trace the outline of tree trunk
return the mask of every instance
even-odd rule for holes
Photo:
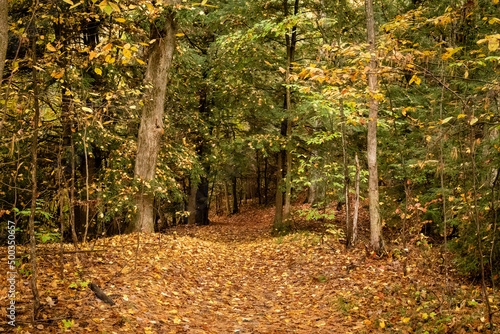
[[[235,214],[239,212],[238,205],[237,186],[237,178],[235,177],[233,177],[232,181],[232,185],[233,203],[233,209],[232,213]]]
[[[198,225],[208,225],[209,223],[208,214],[209,216],[209,204],[208,200],[209,194],[209,182],[206,177],[202,177],[195,193],[195,216],[194,223]]]
[[[377,169],[377,124],[378,102],[375,95],[378,91],[377,71],[378,67],[377,60],[374,16],[372,0],[365,0],[367,20],[367,39],[371,56],[368,77],[368,82],[370,95],[369,104],[369,113],[367,143],[367,155],[369,175],[369,207],[370,219],[371,245],[372,249],[378,253],[383,251],[384,245],[381,228],[381,220],[379,210],[378,170]]]
[[[225,198],[226,210],[228,216],[231,212],[229,196],[228,185],[226,180],[224,183],[224,188]]]
[[[278,160],[277,164],[278,166],[276,180],[276,191],[275,210],[275,214],[273,226],[275,232],[279,232],[282,224],[283,212],[283,190],[282,192],[283,184],[283,156],[282,152],[278,152]]]
[[[2,82],[3,76],[3,72],[8,44],[8,31],[9,27],[8,22],[8,0],[0,0],[0,88]]]
[[[38,138],[38,134],[40,118],[40,113],[38,97],[38,87],[36,63],[37,63],[36,48],[36,40],[37,36],[32,36],[32,48],[33,66],[32,70],[33,84],[34,108],[34,113],[32,143],[31,151],[32,157],[31,169],[32,175],[32,193],[30,215],[28,225],[29,225],[30,247],[31,279],[31,287],[33,295],[33,320],[36,320],[40,307],[40,298],[37,286],[37,258],[36,249],[35,226],[36,203],[37,197],[37,160]]]
[[[157,157],[160,146],[160,140],[163,133],[163,114],[166,88],[170,66],[175,48],[175,25],[173,13],[166,13],[163,29],[159,31],[153,29],[152,38],[156,40],[151,46],[149,54],[148,67],[145,76],[145,82],[148,87],[144,95],[144,103],[139,131],[134,176],[141,184],[140,188],[135,197],[135,204],[137,208],[136,218],[133,231],[154,232],[154,216],[153,206],[154,196],[147,185],[155,176]]]
[[[259,156],[259,152],[257,149],[256,154],[256,158],[257,176],[257,181],[256,179],[257,185],[257,191],[258,201],[259,205],[262,204],[261,184],[261,173]]]
[[[267,205],[268,203],[268,192],[269,182],[267,170],[268,168],[268,157],[265,157],[264,162],[264,205]]]
[[[297,27],[295,26],[285,35],[286,49],[286,63],[285,82],[286,86],[285,90],[284,113],[284,120],[282,123],[281,134],[287,138],[287,144],[291,141],[292,133],[292,125],[290,116],[291,104],[291,91],[289,86],[290,80],[291,65],[294,60],[295,51],[297,40]],[[291,177],[292,169],[291,167],[292,163],[291,148],[289,147],[282,151],[281,162],[286,164],[286,173],[284,181],[285,182],[284,203],[283,209],[278,207],[277,206],[274,223],[275,232],[288,230],[291,224],[291,186],[292,182]],[[278,198],[283,196],[277,187],[276,201],[276,205],[283,203],[283,198]],[[285,18],[289,16],[288,0],[284,0],[284,14]],[[298,15],[299,0],[295,0],[294,5],[294,15]],[[283,122],[287,128],[283,131]]]
[[[194,225],[196,221],[196,202],[197,186],[194,185],[192,181],[190,181],[190,192],[188,200],[188,210],[189,214],[188,219],[188,225]]]
[[[76,204],[75,195],[75,187],[76,171],[75,164],[76,166],[75,157],[75,149],[74,140],[72,136],[70,136],[71,168],[71,178],[70,182],[69,201],[70,224],[73,243],[75,248],[78,249],[78,238],[76,230],[76,217],[75,208]]]
[[[356,153],[355,156],[356,173],[355,186],[355,194],[354,211],[352,225],[352,234],[351,245],[354,245],[356,241],[357,237],[357,228],[359,207],[360,191],[360,167],[358,157]]]
[[[345,217],[347,233],[346,238],[346,247],[350,247],[352,245],[353,235],[353,225],[351,224],[350,217],[349,189],[349,181],[348,158],[347,154],[346,133],[346,118],[344,112],[343,100],[341,98],[339,101],[339,106],[341,118],[342,147],[343,159],[343,164],[344,180],[343,191],[345,198]]]

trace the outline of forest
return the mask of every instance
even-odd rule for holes
[[[188,0],[0,0],[0,281],[0,331],[22,333],[121,333],[495,333],[500,332],[500,196],[500,0],[202,0],[198,3]]]

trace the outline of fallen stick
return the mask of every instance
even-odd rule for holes
[[[96,297],[103,301],[103,302],[107,303],[111,305],[114,305],[115,303],[100,287],[93,283],[90,283],[89,286],[91,290],[95,293]]]

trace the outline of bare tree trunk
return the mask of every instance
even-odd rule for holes
[[[357,228],[358,218],[359,207],[360,191],[360,167],[358,157],[356,153],[355,155],[356,174],[355,187],[355,193],[354,212],[352,224],[352,237],[351,244],[354,245],[356,241],[357,237],[357,233],[358,227]]]
[[[83,240],[83,244],[87,243],[86,242],[89,225],[89,214],[90,216],[89,208],[89,204],[90,200],[89,195],[89,168],[88,161],[87,142],[86,138],[87,134],[87,127],[86,120],[84,120],[85,124],[84,134],[83,141],[84,147],[85,161],[86,177],[85,181],[86,189],[86,203],[85,228]]]
[[[62,146],[60,143],[58,148],[57,165],[57,185],[59,193],[59,197],[58,201],[59,205],[59,214],[60,236],[59,258],[60,274],[60,279],[64,279],[64,253],[63,255],[64,249],[64,201],[65,197],[62,195],[65,193],[63,184],[62,179]]]
[[[278,157],[277,166],[278,164],[276,187],[275,213],[274,222],[273,224],[274,232],[279,232],[282,224],[283,219],[283,190],[282,192],[283,184],[283,156],[282,152],[278,152]]]
[[[445,278],[445,292],[448,293],[448,257],[447,223],[446,204],[446,192],[444,186],[444,174],[445,166],[443,156],[443,139],[440,142],[440,176],[442,203],[443,212],[444,244],[444,256]],[[443,111],[444,95],[444,91],[445,87],[443,86],[441,91],[440,114],[440,119],[443,120]],[[440,129],[440,134],[444,133],[443,132],[443,124],[441,124]],[[442,78],[444,80],[444,74]]]
[[[378,93],[377,71],[378,67],[377,60],[374,16],[372,0],[365,0],[367,20],[367,38],[369,46],[369,50],[371,55],[370,64],[370,69],[368,75],[368,82],[370,95],[369,104],[369,113],[367,143],[367,152],[369,176],[369,204],[370,220],[371,242],[371,248],[378,253],[382,252],[384,248],[384,244],[382,236],[382,228],[379,207],[378,172],[377,167],[377,125],[378,101],[374,95]]]
[[[260,151],[256,150],[256,158],[257,176],[257,181],[256,179],[257,185],[257,191],[258,201],[259,205],[262,204],[261,184],[261,172],[260,165],[259,152]]]
[[[167,13],[164,17],[163,30],[153,30],[152,37],[155,41],[150,48],[148,66],[145,76],[145,82],[148,87],[144,95],[144,105],[142,111],[141,123],[139,131],[134,176],[141,182],[141,186],[135,197],[135,202],[137,209],[136,219],[133,231],[154,232],[154,212],[153,208],[154,196],[146,184],[154,179],[158,152],[160,148],[160,142],[163,131],[163,117],[166,88],[170,66],[175,48],[175,34],[176,30],[173,13]]]
[[[224,183],[225,200],[226,208],[226,213],[228,216],[231,212],[229,196],[228,185],[226,180]]]
[[[32,52],[33,66],[32,71],[34,102],[34,112],[32,144],[31,150],[32,158],[31,170],[32,172],[32,189],[31,208],[29,220],[30,252],[31,272],[31,287],[33,295],[33,320],[36,320],[40,307],[40,298],[37,286],[37,277],[38,273],[37,268],[36,240],[35,233],[35,221],[37,192],[37,157],[38,139],[39,123],[40,119],[38,83],[36,64],[37,63],[36,46],[36,41],[37,37],[35,34],[32,38]]]
[[[269,180],[267,171],[268,167],[268,159],[269,158],[265,157],[264,162],[264,205],[267,205],[268,203],[268,184]]]
[[[76,231],[76,226],[75,203],[75,177],[76,179],[75,157],[74,140],[71,134],[70,138],[71,160],[71,179],[70,183],[69,202],[70,225],[71,229],[73,243],[75,248],[78,249],[78,239]]]
[[[8,44],[8,31],[9,27],[8,22],[8,0],[0,0],[0,84],[1,86],[3,76],[3,72]]]
[[[315,167],[318,156],[319,156],[317,147],[313,147],[311,150],[311,165],[309,169],[310,181],[309,193],[308,198],[308,203],[314,206],[318,203],[319,199],[319,180],[321,176],[317,167]],[[313,132],[317,130],[320,124],[319,120],[315,120],[313,128]]]
[[[237,186],[237,178],[235,177],[233,177],[232,182],[232,186],[233,204],[233,209],[232,213],[235,214],[239,212],[238,205]]]
[[[341,98],[339,101],[339,106],[341,118],[342,147],[343,158],[344,180],[344,184],[343,191],[345,198],[345,216],[347,233],[346,238],[346,247],[351,247],[353,240],[353,225],[351,224],[350,217],[349,189],[349,179],[348,160],[346,142],[346,129],[345,125],[346,119],[344,112],[343,100]]]
[[[474,206],[474,217],[476,228],[477,247],[479,255],[479,260],[481,272],[481,278],[482,296],[485,303],[485,307],[489,322],[491,331],[493,334],[493,314],[486,285],[485,273],[484,258],[482,242],[482,235],[481,231],[479,213],[478,205],[477,180],[476,161],[475,128],[473,124],[471,124],[470,144],[471,150],[470,154],[472,165],[473,190]],[[447,232],[445,229],[444,234],[446,237]],[[472,118],[474,118],[474,112],[472,112]]]
[[[194,225],[196,221],[196,200],[197,186],[194,185],[192,181],[190,181],[190,192],[188,200],[188,210],[189,214],[188,219],[188,225]]]

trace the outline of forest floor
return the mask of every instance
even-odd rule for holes
[[[0,293],[0,332],[47,333],[73,332],[78,333],[343,333],[371,333],[376,332],[399,333],[446,333],[487,332],[488,323],[479,287],[449,270],[448,283],[438,247],[430,247],[422,237],[410,239],[406,277],[403,273],[403,261],[397,250],[401,245],[388,244],[388,254],[380,259],[366,251],[362,245],[346,251],[337,234],[323,233],[320,225],[308,224],[297,219],[294,232],[282,237],[272,237],[269,231],[275,209],[246,206],[241,213],[226,217],[213,217],[210,226],[172,228],[161,234],[132,234],[100,239],[87,244],[86,253],[66,254],[62,265],[59,258],[59,245],[40,245],[39,289],[43,308],[35,325],[31,323],[31,292],[28,281],[27,262],[20,265],[17,283],[17,328],[6,325],[7,285],[2,283]],[[98,285],[115,301],[113,306],[100,301],[89,288],[90,281]],[[498,312],[500,294],[489,290],[491,303]],[[367,229],[366,222],[361,224],[361,241]],[[5,269],[0,276],[1,282],[6,282]],[[72,245],[64,245],[67,252],[73,251]],[[499,319],[497,312],[494,320],[498,327]],[[7,263],[6,256],[2,256],[1,262]],[[5,246],[0,253],[6,254]]]

